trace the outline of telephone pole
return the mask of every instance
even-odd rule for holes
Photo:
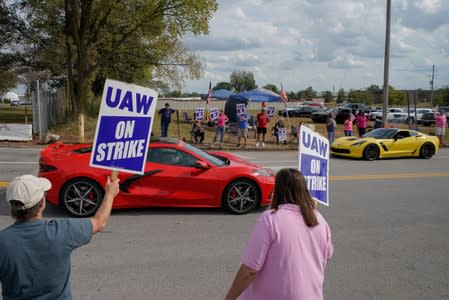
[[[390,34],[391,12],[391,0],[387,0],[386,32],[385,40],[385,44],[384,67],[384,79],[383,94],[384,98],[383,105],[383,113],[382,118],[385,125],[387,124],[388,106],[389,79],[389,63],[390,41]]]
[[[430,83],[431,89],[431,95],[430,100],[432,108],[433,106],[433,99],[434,83],[434,71],[435,67],[436,66],[432,65],[432,75]]]

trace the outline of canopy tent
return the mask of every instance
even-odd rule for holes
[[[229,99],[230,95],[231,95],[234,93],[230,91],[225,89],[220,89],[212,91],[211,96],[212,99],[221,100],[225,100]],[[203,100],[207,98],[208,94],[201,94],[201,97]]]
[[[252,90],[235,94],[230,95],[228,99],[246,99],[247,101],[258,102],[277,102],[281,101],[280,99],[280,95],[273,92],[264,88],[257,88]]]

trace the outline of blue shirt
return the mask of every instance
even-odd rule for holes
[[[247,113],[243,114],[237,117],[239,118],[238,123],[238,128],[242,128],[243,129],[248,128],[248,114]]]
[[[2,285],[2,295],[4,300],[15,299],[72,299],[69,279],[71,268],[70,255],[73,250],[90,242],[93,229],[90,219],[61,219],[57,220],[35,220],[24,222],[17,222],[0,232],[0,281]]]
[[[169,108],[163,107],[165,108],[163,108],[159,110],[159,114],[161,118],[161,122],[170,123],[171,123],[171,114],[176,112],[176,110]]]

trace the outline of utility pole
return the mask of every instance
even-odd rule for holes
[[[391,13],[391,0],[387,0],[386,21],[386,29],[385,44],[384,67],[384,79],[383,94],[384,98],[383,105],[383,122],[385,126],[387,123],[388,109],[389,75],[389,63],[390,41],[390,35]]]
[[[436,66],[432,65],[432,75],[430,83],[431,89],[431,95],[430,100],[432,108],[433,106],[433,99],[434,83],[434,71],[435,67]]]

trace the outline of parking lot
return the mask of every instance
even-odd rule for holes
[[[447,202],[449,171],[449,148],[444,148],[431,160],[409,159],[387,160],[373,162],[354,160],[330,159],[330,207],[318,207],[331,226],[335,251],[326,271],[324,291],[325,299],[449,299],[449,259],[449,206]],[[75,251],[72,257],[72,268],[71,283],[75,299],[222,299],[239,265],[239,258],[249,233],[260,211],[241,216],[231,215],[217,209],[145,209],[114,211],[106,231],[94,237],[90,244]],[[23,173],[37,173],[38,149],[23,149],[1,148],[0,153],[0,181],[6,182]],[[235,152],[241,156],[275,170],[297,166],[297,153],[293,151],[277,152]],[[0,187],[0,230],[12,223],[5,200],[5,189]],[[49,205],[46,217],[56,218],[68,216],[60,209]]]

